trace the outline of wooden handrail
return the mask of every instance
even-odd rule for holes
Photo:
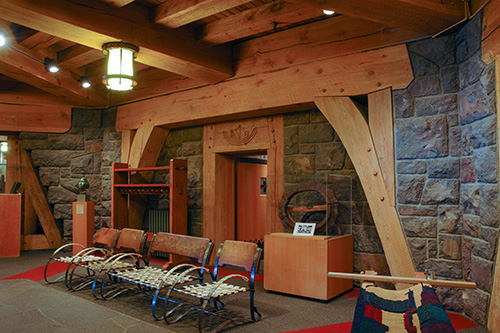
[[[388,276],[380,275],[362,274],[350,273],[332,272],[328,272],[327,274],[329,278],[339,278],[366,281],[390,282],[395,283],[401,283],[414,284],[425,283],[429,284],[433,286],[441,286],[461,288],[469,288],[473,289],[477,288],[476,283],[472,282],[463,281],[443,280],[420,278],[414,277],[404,277]]]

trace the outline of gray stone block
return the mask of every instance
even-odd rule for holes
[[[397,119],[395,122],[396,158],[399,159],[425,158],[443,157],[448,155],[448,128],[446,116],[434,116],[432,117],[422,117],[406,120],[401,120]]]

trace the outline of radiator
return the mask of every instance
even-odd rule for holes
[[[162,232],[169,232],[169,210],[164,210],[152,209],[148,211],[148,228],[149,232],[153,233]],[[169,256],[165,253],[156,253],[155,255],[158,257],[163,258],[168,260]]]

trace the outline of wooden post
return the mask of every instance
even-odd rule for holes
[[[317,97],[315,103],[329,121],[339,135],[353,163],[358,174],[373,216],[374,221],[381,241],[391,274],[406,277],[415,277],[415,272],[410,251],[407,244],[403,229],[395,208],[388,199],[388,193],[382,176],[382,172],[377,155],[371,132],[366,120],[351,99],[347,97]],[[404,287],[397,284],[398,288]]]
[[[72,214],[73,222],[73,242],[83,245],[84,247],[88,247],[90,245],[93,236],[95,232],[94,217],[94,202],[90,201],[85,202],[73,202],[73,216]],[[78,246],[73,246],[73,256],[83,249]]]
[[[489,308],[488,320],[487,327],[489,331],[494,332],[500,332],[500,254],[499,256],[500,248],[500,242],[497,248],[497,251],[494,272],[492,279],[492,285],[491,298]],[[497,87],[499,87],[500,81],[500,55],[497,55],[495,59],[496,75],[496,81]],[[496,95],[497,93],[497,101],[500,101],[500,89],[497,88]],[[500,133],[500,124],[497,123],[497,138]],[[497,117],[499,116],[498,107],[497,105]]]

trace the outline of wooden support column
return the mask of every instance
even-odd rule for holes
[[[489,308],[488,320],[487,327],[490,332],[500,332],[500,254],[500,242],[496,242],[498,243],[497,247],[496,258],[494,269],[494,274],[492,278],[492,286],[490,303]],[[497,138],[499,138],[500,132],[500,124],[498,123],[499,111],[498,101],[500,101],[500,89],[497,87],[500,87],[500,55],[495,56],[496,78],[496,83],[497,89],[496,93],[497,103]]]
[[[393,108],[392,107],[392,96],[391,89],[388,88],[383,90],[368,94],[368,105],[369,113],[368,120],[370,129],[374,143],[383,178],[388,195],[388,199],[394,208],[396,195],[395,190],[395,166],[394,143]]]
[[[382,174],[382,169],[379,162],[372,134],[366,120],[351,99],[347,97],[316,97],[315,103],[339,135],[356,169],[369,204],[392,276],[415,277],[415,272],[411,256],[402,227],[395,208],[391,205]]]

